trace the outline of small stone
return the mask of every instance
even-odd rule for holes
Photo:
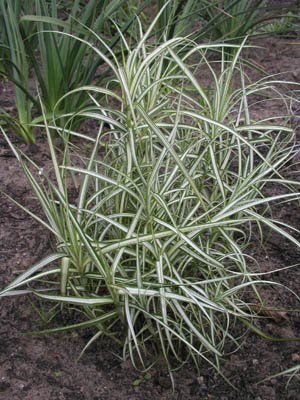
[[[286,339],[287,338],[294,338],[295,336],[293,329],[290,327],[282,327],[284,328],[280,328],[279,331],[281,337]]]
[[[292,354],[292,361],[298,362],[299,360],[300,362],[300,354],[299,353],[296,353]]]

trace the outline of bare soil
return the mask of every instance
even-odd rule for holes
[[[35,309],[37,303],[26,298],[4,298],[0,303],[0,400],[122,400],[159,399],[163,400],[204,399],[228,400],[232,399],[279,400],[283,399],[300,400],[300,377],[296,376],[286,389],[287,378],[278,378],[259,384],[257,382],[279,371],[300,363],[300,342],[278,343],[264,340],[250,331],[244,338],[242,348],[237,352],[224,356],[222,372],[237,387],[236,391],[204,364],[199,374],[189,365],[174,374],[176,386],[173,394],[170,381],[162,368],[158,366],[151,371],[151,379],[135,387],[132,383],[141,375],[130,364],[120,361],[115,355],[119,350],[108,340],[100,340],[89,349],[78,363],[76,359],[90,336],[90,331],[35,337],[22,335],[22,333],[46,328]],[[50,252],[50,235],[37,223],[7,199],[4,195],[0,195],[0,287],[4,286],[22,271]],[[249,56],[270,73],[282,73],[287,80],[300,82],[300,42],[278,37],[264,40],[265,49],[253,50]],[[34,200],[28,184],[4,140],[0,136],[0,189],[24,205],[30,206],[36,212],[40,212]],[[250,252],[259,261],[263,272],[300,262],[300,251],[274,234],[264,248],[254,242]],[[300,337],[300,313],[288,311],[272,315],[260,325],[265,332],[280,338]],[[300,305],[290,291],[278,286],[264,294],[269,305],[286,309],[300,309]],[[300,270],[296,267],[273,275],[273,279],[299,294]],[[300,229],[300,218],[299,205],[286,203],[275,209],[276,216]],[[34,146],[20,145],[34,160],[44,167],[49,163],[48,151],[41,135]],[[0,82],[1,107],[14,113],[13,93],[11,86]],[[62,315],[51,324],[59,326],[68,320],[69,315]],[[255,111],[260,115],[264,113],[264,109]],[[271,113],[281,112],[275,109]]]

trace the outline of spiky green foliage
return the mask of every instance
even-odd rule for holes
[[[0,17],[4,24],[1,28],[0,35],[1,42],[0,46],[3,56],[3,74],[14,83],[16,98],[16,105],[19,116],[17,121],[13,120],[11,126],[18,127],[17,132],[26,142],[34,141],[31,124],[41,120],[41,111],[37,102],[35,84],[39,89],[48,119],[51,115],[58,101],[65,93],[80,86],[89,84],[94,81],[103,81],[106,76],[104,69],[99,73],[99,69],[103,63],[103,59],[96,55],[86,43],[86,40],[97,42],[97,46],[101,48],[102,42],[97,37],[110,31],[107,26],[114,26],[111,18],[121,11],[127,1],[121,0],[106,1],[90,0],[84,4],[79,0],[75,0],[72,4],[61,9],[61,5],[55,0],[32,0],[28,2],[3,0],[0,4]],[[108,47],[118,53],[117,47],[120,37],[120,33],[124,34],[130,28],[132,23],[143,8],[143,1],[132,14],[127,14],[126,19],[124,15],[122,25],[110,36],[106,38]],[[81,106],[90,99],[84,92],[78,92],[76,96],[72,96],[72,103],[66,101],[55,111],[62,113]],[[33,105],[38,116],[33,120]],[[30,83],[29,73],[31,69],[34,73]],[[108,51],[105,47],[101,50],[109,57]],[[62,14],[67,14],[67,19],[62,19]],[[74,32],[79,40],[73,39]]]
[[[170,39],[177,36],[183,36],[189,33],[193,30],[193,25],[195,21],[199,20],[202,11],[207,7],[200,2],[193,0],[173,0],[166,2],[163,0],[157,0],[157,13],[163,10],[159,17],[156,29],[156,38],[159,40]]]
[[[243,40],[244,36],[250,34],[256,26],[264,22],[266,15],[266,0],[260,0],[249,1],[245,0],[221,0],[211,1],[203,0],[203,4],[207,5],[202,15],[205,22],[203,29],[205,36],[210,35],[213,39],[222,40],[233,40],[237,39],[241,42]]]
[[[198,366],[202,358],[217,368],[226,342],[233,340],[232,328],[237,320],[252,326],[256,308],[251,303],[263,302],[259,294],[259,286],[268,284],[258,270],[249,268],[246,252],[256,226],[263,235],[265,227],[275,231],[298,246],[299,242],[288,233],[286,224],[273,219],[268,210],[274,202],[297,199],[299,194],[287,189],[284,194],[265,195],[265,187],[275,183],[284,189],[298,184],[283,179],[279,171],[292,159],[295,152],[294,133],[289,127],[273,124],[268,120],[252,120],[250,100],[264,93],[276,93],[276,82],[266,80],[247,86],[239,58],[240,48],[232,62],[224,62],[224,48],[220,45],[194,45],[186,39],[174,38],[158,46],[148,45],[147,40],[154,26],[155,20],[134,49],[130,50],[124,38],[125,53],[121,63],[112,51],[108,59],[99,49],[93,48],[111,70],[114,92],[107,86],[87,86],[70,92],[61,101],[79,91],[88,93],[95,105],[63,116],[68,121],[64,129],[48,124],[44,114],[43,127],[47,135],[53,170],[49,175],[10,144],[42,207],[46,220],[32,215],[51,231],[55,240],[55,253],[30,268],[1,292],[0,296],[33,293],[44,299],[76,308],[86,316],[83,321],[43,332],[60,332],[70,329],[94,327],[96,331],[86,347],[102,335],[108,335],[122,345],[124,357],[129,356],[135,366],[145,368],[163,355],[170,370],[192,358]],[[84,135],[72,129],[72,119],[79,117],[98,121],[98,134]],[[201,86],[190,65],[197,57],[201,59],[198,68],[210,68],[213,84],[209,89]],[[219,68],[205,61],[208,50],[223,54]],[[52,132],[58,132],[64,140],[63,153],[56,152],[52,138]],[[70,143],[70,137],[83,139],[89,145],[76,151]],[[72,178],[77,189],[76,200],[70,182]],[[183,56],[179,56],[187,45],[191,49]],[[239,79],[239,86],[234,90],[233,80]],[[94,97],[101,93],[101,103]]]
[[[0,2],[1,39],[0,48],[1,46],[1,75],[8,77],[14,83],[15,91],[15,101],[18,113],[18,121],[11,118],[6,118],[5,113],[0,113],[10,125],[17,127],[18,134],[27,142],[33,142],[33,136],[32,129],[29,125],[31,122],[31,112],[33,103],[33,99],[30,94],[29,79],[29,64],[23,40],[24,34],[30,30],[21,29],[19,25],[22,11],[21,3],[17,0],[10,1],[4,0]],[[30,1],[24,6],[27,11],[31,9],[32,5],[32,1]]]
[[[80,0],[74,1],[70,10],[64,10],[69,13],[67,20],[59,19],[57,1],[53,0],[49,3],[45,0],[36,0],[35,15],[25,15],[21,21],[35,24],[38,38],[38,51],[31,47],[27,46],[28,53],[38,81],[44,106],[48,114],[52,113],[55,105],[65,93],[77,87],[91,83],[96,76],[97,70],[104,62],[83,42],[89,39],[97,40],[97,34],[93,37],[91,29],[98,34],[105,33],[106,24],[113,24],[109,21],[126,2],[122,0],[104,1],[91,0],[82,6]],[[61,104],[62,109],[75,109],[86,101],[86,97],[78,92],[78,96],[73,98],[73,104]],[[128,15],[120,29],[124,33],[128,28],[135,17],[134,15]],[[113,49],[118,42],[119,31],[113,37],[109,37],[108,46]],[[73,38],[71,33],[76,33],[80,41]],[[97,41],[98,47],[101,47],[101,42]],[[99,79],[103,78],[99,72]],[[107,54],[105,47],[103,51]]]

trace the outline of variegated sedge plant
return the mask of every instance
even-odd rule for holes
[[[131,50],[123,36],[124,56],[120,62],[101,38],[97,38],[110,53],[109,58],[91,44],[87,43],[111,70],[111,79],[106,86],[85,86],[66,94],[60,101],[81,91],[88,93],[94,105],[65,114],[66,126],[62,129],[55,118],[49,125],[44,114],[44,122],[40,127],[46,132],[52,163],[52,172],[48,174],[13,145],[3,131],[45,214],[45,220],[28,210],[26,211],[52,233],[56,251],[31,267],[0,292],[1,296],[35,293],[38,297],[59,304],[70,305],[86,316],[73,324],[47,330],[42,333],[60,332],[93,326],[95,332],[83,351],[105,334],[122,345],[124,358],[129,357],[136,368],[147,369],[163,356],[170,371],[192,359],[200,369],[204,361],[220,371],[219,359],[224,353],[225,343],[236,340],[231,327],[237,322],[253,328],[259,304],[265,305],[259,287],[276,284],[266,279],[258,267],[250,267],[246,250],[256,232],[264,236],[265,228],[273,230],[300,247],[299,242],[288,233],[290,226],[273,218],[269,212],[273,203],[296,200],[300,195],[293,189],[300,184],[283,178],[281,172],[292,160],[297,150],[292,129],[286,125],[271,123],[270,117],[260,121],[252,119],[252,103],[265,93],[279,97],[276,79],[265,79],[247,85],[240,54],[244,45],[236,48],[235,57],[229,63],[225,45],[198,45],[185,38],[173,38],[157,46],[147,42],[159,15]],[[98,134],[87,135],[72,129],[72,120],[77,117],[97,121]],[[209,68],[212,79],[211,87],[201,86],[191,64],[200,59],[196,69]],[[266,195],[265,189],[271,184],[279,185],[286,191],[282,194]],[[63,138],[63,152],[58,152],[53,141],[54,132]],[[209,60],[209,51],[220,55],[219,69]],[[71,199],[71,176],[78,191],[77,201]],[[289,101],[281,97],[285,115],[289,110]],[[240,85],[236,90],[233,84],[238,78]],[[73,142],[79,143],[80,151],[76,150]]]

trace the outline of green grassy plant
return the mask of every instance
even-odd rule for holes
[[[273,21],[262,26],[262,33],[269,34],[285,35],[286,37],[295,36],[295,33],[297,38],[297,33],[299,30],[299,18],[297,15],[293,14],[289,11],[287,14],[274,20]]]
[[[255,0],[251,1],[245,0],[220,0],[212,1],[202,0],[198,15],[201,22],[201,28],[194,34],[197,39],[209,38],[218,41],[224,41],[232,43],[241,43],[246,35],[254,37],[258,36],[278,34],[287,34],[292,30],[298,30],[297,23],[297,8],[290,5],[288,8],[285,4],[270,6],[266,0]]]
[[[190,34],[193,39],[197,41],[205,39],[210,39],[218,41],[227,41],[241,43],[246,35],[254,33],[256,28],[270,18],[266,5],[266,0],[260,0],[249,1],[245,0],[203,0],[199,1],[191,0],[177,0],[169,1],[165,7],[166,2],[157,0],[157,11],[164,9],[158,21],[156,32],[156,37],[161,40],[170,39],[177,36]],[[234,50],[229,48],[226,50]]]
[[[97,35],[93,36],[92,32],[99,34],[105,32],[106,25],[112,25],[110,20],[122,7],[126,2],[122,0],[104,1],[90,0],[84,6],[80,6],[80,0],[74,1],[70,10],[66,10],[69,15],[67,21],[59,18],[57,1],[51,0],[51,8],[46,0],[37,0],[36,5],[36,15],[24,15],[21,21],[35,24],[38,38],[38,52],[35,52],[34,48],[27,46],[28,53],[38,81],[44,106],[47,114],[51,114],[59,99],[67,92],[77,87],[89,84],[97,77],[97,70],[103,62],[85,43],[86,39],[96,40],[98,47],[102,46],[101,41],[97,41]],[[73,95],[72,104],[60,103],[61,109],[75,109],[86,101],[87,96],[79,92],[77,97]],[[114,36],[110,37],[107,46],[113,49],[119,41],[119,31]],[[124,33],[129,27],[135,16],[129,15],[120,29]],[[80,41],[73,38],[71,33],[76,33]],[[106,76],[102,72],[104,76],[98,75],[100,79]],[[104,53],[107,53],[107,49],[103,48]]]
[[[39,88],[47,119],[51,117],[56,104],[65,93],[78,87],[106,80],[108,71],[104,68],[104,60],[93,52],[87,42],[94,43],[107,57],[111,56],[107,48],[114,49],[114,56],[122,55],[119,45],[121,35],[125,35],[133,41],[140,34],[135,15],[141,15],[146,6],[153,4],[146,0],[142,2],[118,0],[104,1],[90,0],[84,3],[79,1],[60,3],[55,0],[31,0],[26,2],[19,0],[3,0],[0,5],[0,18],[2,22],[0,29],[0,73],[10,79],[14,84],[18,114],[18,119],[14,120],[1,113],[1,120],[9,123],[26,142],[34,141],[32,124],[42,121],[41,112],[37,100],[35,86]],[[194,0],[183,1],[179,0],[166,2],[158,0],[156,4],[156,10],[161,11],[155,29],[151,32],[159,42],[192,32],[196,21],[202,21],[201,27],[194,31],[192,37],[196,41],[203,37],[221,40],[242,41],[245,34],[253,33],[254,29],[270,17],[265,11],[264,0],[250,1],[233,0],[209,2],[205,0],[198,2]],[[79,109],[91,101],[85,90],[63,100],[56,109],[56,113],[64,114],[69,110]],[[28,73],[33,70],[34,76],[31,83]],[[118,21],[119,27],[116,26],[112,19]],[[74,33],[81,40],[74,40]],[[103,37],[107,47],[102,44]],[[235,49],[228,46],[227,51]]]
[[[174,0],[164,1],[158,0],[154,2],[157,13],[163,10],[160,14],[154,33],[157,41],[162,42],[169,40],[174,37],[189,35],[195,41],[211,40],[219,42],[236,43],[241,43],[246,35],[253,37],[266,35],[279,34],[291,34],[290,31],[299,30],[296,23],[298,19],[296,7],[290,6],[286,8],[285,4],[269,7],[267,0],[255,0],[251,1],[245,0],[203,0],[199,1],[191,0]],[[147,13],[146,23],[153,18],[153,11],[150,7],[151,11]],[[227,48],[228,53],[234,52],[234,48]],[[133,10],[135,1],[133,0],[130,3]],[[151,1],[145,4],[154,5]]]
[[[260,0],[249,1],[245,0],[203,0],[199,1],[191,0],[179,0],[169,1],[165,7],[164,6],[166,2],[158,0],[157,5],[158,11],[164,9],[158,21],[156,38],[165,38],[170,39],[175,36],[189,34],[196,40],[203,39],[211,39],[219,41],[226,40],[241,42],[245,35],[249,35],[258,25],[262,24],[269,15],[266,11],[266,0]],[[195,22],[199,22],[200,26],[195,27]]]
[[[21,30],[20,23],[21,14],[22,10],[20,1],[16,0],[10,1],[4,0],[0,2],[1,36],[1,75],[8,77],[14,83],[15,91],[15,101],[18,113],[18,121],[12,118],[8,118],[3,112],[1,120],[5,119],[11,126],[15,127],[18,134],[27,142],[33,142],[33,137],[32,128],[30,125],[32,118],[32,113],[33,99],[30,94],[29,81],[29,63],[23,40],[26,30]],[[27,11],[31,9],[33,2],[29,0],[25,7]]]
[[[97,34],[105,35],[108,31],[111,36],[106,35],[107,42],[106,46],[118,53],[117,47],[119,43],[120,33],[125,34],[131,26],[136,17],[143,9],[143,2],[135,10],[135,14],[127,14],[127,19],[123,12],[122,25],[112,33],[110,27],[115,26],[111,19],[117,13],[121,13],[126,1],[122,0],[104,1],[90,0],[84,4],[79,0],[75,1],[61,9],[61,5],[55,0],[32,0],[28,2],[3,0],[0,5],[0,16],[5,24],[1,28],[2,67],[9,66],[1,72],[15,85],[16,105],[18,112],[18,121],[13,121],[12,126],[18,127],[17,132],[26,142],[33,142],[32,124],[42,119],[39,104],[36,100],[36,92],[34,85],[38,86],[47,118],[51,117],[55,106],[63,94],[77,87],[89,84],[94,81],[103,81],[106,77],[105,71],[98,72],[104,60],[97,56],[86,43],[87,39],[101,47],[102,43]],[[82,107],[89,99],[85,92],[79,92],[75,96],[61,103],[57,113],[64,113],[68,110]],[[30,85],[29,71],[34,70],[33,81]],[[108,49],[103,46],[102,51],[109,56]],[[68,15],[67,19],[61,19],[63,13]],[[34,105],[36,118],[32,118]],[[74,32],[79,40],[73,39]]]
[[[124,57],[119,62],[111,50],[109,59],[99,49],[93,48],[111,70],[111,81],[105,86],[85,86],[67,93],[60,102],[81,92],[87,93],[94,105],[63,115],[66,124],[64,128],[48,123],[45,114],[42,126],[46,133],[52,161],[52,171],[46,172],[13,146],[3,131],[45,214],[45,220],[26,210],[53,234],[55,252],[30,268],[0,292],[1,296],[34,293],[40,298],[77,309],[83,318],[72,325],[49,329],[45,333],[88,327],[93,327],[96,331],[84,350],[104,334],[122,345],[124,358],[129,357],[137,368],[146,369],[163,356],[170,370],[192,359],[198,367],[203,359],[219,370],[219,360],[228,341],[236,341],[231,329],[237,321],[253,328],[259,304],[264,305],[259,288],[270,284],[258,268],[249,268],[246,250],[257,229],[263,237],[265,229],[275,231],[298,246],[299,242],[288,233],[289,225],[271,218],[270,209],[273,203],[295,200],[300,196],[290,188],[299,184],[282,178],[281,170],[292,160],[296,150],[293,130],[287,126],[274,123],[269,118],[259,121],[252,118],[252,103],[265,94],[278,96],[277,81],[264,79],[257,83],[247,84],[242,64],[239,60],[242,47],[236,47],[236,57],[230,62],[225,62],[224,45],[195,45],[187,39],[174,38],[158,46],[146,42],[155,25],[155,19],[146,34],[142,34],[137,45],[131,50],[123,37]],[[78,117],[98,122],[98,135],[83,135],[72,128],[72,121]],[[213,85],[208,88],[200,84],[191,65],[198,58],[197,69],[210,68]],[[62,153],[56,150],[52,140],[54,131],[62,136],[64,145]],[[208,51],[219,53],[221,60],[218,67],[205,60]],[[265,189],[273,183],[285,189],[283,194],[267,195]],[[80,138],[80,150],[70,144]],[[283,108],[289,106],[282,96]],[[191,50],[180,55],[186,46]],[[239,81],[238,89],[232,84]],[[96,98],[101,93],[101,102]]]
[[[250,34],[253,29],[259,24],[264,21],[265,15],[264,8],[266,4],[265,0],[256,0],[252,1],[242,0],[226,0],[208,1],[204,0],[203,2],[207,5],[203,16],[205,21],[204,26],[204,30],[205,36],[210,35],[213,39],[222,40],[226,40],[230,39],[233,40],[237,38],[242,41],[245,35]]]
[[[193,27],[193,23],[198,19],[200,11],[203,11],[203,6],[201,3],[194,0],[175,0],[167,2],[163,0],[157,0],[157,14],[162,10],[164,11],[160,15],[156,28],[156,38],[159,40],[170,39],[177,36],[182,36],[191,32]]]

